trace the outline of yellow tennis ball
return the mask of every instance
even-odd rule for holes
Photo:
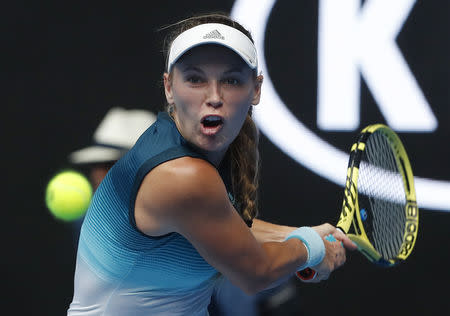
[[[72,221],[77,219],[84,215],[90,203],[92,196],[92,186],[86,177],[82,174],[76,171],[68,170],[59,173],[52,178],[48,184],[46,190],[46,204],[53,216],[64,221]]]

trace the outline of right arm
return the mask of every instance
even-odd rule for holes
[[[259,243],[229,201],[225,187],[216,169],[206,161],[199,159],[187,157],[172,160],[155,167],[144,179],[138,192],[135,207],[135,217],[138,229],[150,236],[161,235],[171,232],[178,232],[190,241],[204,259],[238,286],[248,293],[255,293],[265,288],[277,280],[296,271],[298,267],[304,264],[307,259],[307,251],[304,244],[300,240],[294,239],[281,242],[271,242]]]
[[[261,220],[261,219],[254,218],[251,230],[256,239],[261,243],[271,241],[275,241],[280,242],[284,241],[289,234],[297,228],[297,227],[282,225],[275,224]]]

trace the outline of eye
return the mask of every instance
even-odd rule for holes
[[[238,78],[234,77],[229,77],[222,80],[222,82],[226,83],[224,84],[233,85],[240,85],[241,83],[241,82]]]
[[[187,76],[185,80],[190,83],[195,84],[203,83],[204,81],[202,77],[197,75],[190,75],[188,76]]]

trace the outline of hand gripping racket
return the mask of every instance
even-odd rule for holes
[[[412,171],[408,157],[403,145],[396,133],[386,126],[381,124],[374,124],[364,128],[351,148],[342,208],[337,227],[343,231],[358,246],[358,250],[374,264],[389,267],[405,260],[411,254],[417,237],[418,227],[418,211]],[[309,280],[314,278],[316,273],[313,269],[307,268],[296,273],[301,280]],[[333,241],[329,236],[326,240]]]

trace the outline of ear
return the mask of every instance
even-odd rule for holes
[[[163,77],[164,83],[165,93],[166,99],[168,104],[172,104],[174,103],[172,86],[171,79],[171,77],[169,73],[164,73]]]
[[[263,75],[260,75],[256,77],[254,89],[255,89],[255,93],[253,98],[252,101],[252,105],[256,105],[259,104],[260,100],[261,92],[261,88],[263,81]]]

